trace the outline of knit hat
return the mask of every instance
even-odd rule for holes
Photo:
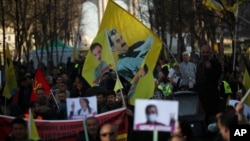
[[[165,75],[168,76],[169,73],[168,66],[165,66],[161,68],[161,72]]]

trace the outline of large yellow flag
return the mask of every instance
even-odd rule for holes
[[[3,93],[3,96],[9,99],[11,97],[15,94],[16,94],[18,87],[16,78],[15,71],[13,64],[12,59],[9,48],[8,44],[7,43],[6,50],[5,67],[5,85]]]
[[[82,75],[91,86],[98,85],[99,85],[99,83],[102,79],[103,75],[111,69],[115,70],[115,67],[111,51],[108,45],[108,41],[105,30],[103,30],[103,31],[99,33],[93,41],[91,45],[87,55],[86,58],[82,72]]]
[[[99,32],[100,34],[103,30],[107,30],[108,34],[109,45],[113,53],[115,59],[116,65],[116,69],[119,75],[129,82],[131,82],[133,86],[137,86],[133,89],[135,90],[133,94],[129,96],[131,104],[134,104],[134,100],[138,98],[148,98],[152,97],[154,89],[154,80],[152,72],[154,68],[160,52],[162,45],[162,41],[149,29],[137,19],[132,15],[118,5],[114,1],[109,0],[106,8],[100,27]],[[144,66],[148,69],[146,74],[138,78],[135,84],[134,78],[140,70],[143,70]]]
[[[40,138],[35,124],[34,119],[32,114],[31,109],[29,109],[29,113],[28,126],[28,139],[33,141],[37,141],[41,139]]]

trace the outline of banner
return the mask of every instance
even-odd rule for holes
[[[80,131],[83,131],[83,121],[81,120],[35,120],[36,125],[39,133],[40,138],[44,141],[75,141],[77,136]],[[100,125],[107,123],[113,124],[114,125],[118,127],[118,132],[117,141],[126,141],[127,139],[128,122],[127,120],[126,109],[124,108],[123,108],[115,110],[95,116],[98,118]],[[11,122],[14,118],[8,116],[0,115],[0,139],[4,139],[9,135],[11,134]]]

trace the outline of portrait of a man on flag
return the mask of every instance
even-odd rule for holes
[[[137,41],[133,44],[130,46],[129,47],[125,39],[123,38],[122,33],[120,33],[116,30],[118,29],[112,28],[114,29],[109,30],[108,34],[109,44],[113,52],[114,52],[119,55],[118,56],[117,69],[118,74],[122,74],[123,77],[129,82],[131,81],[140,67],[148,51],[151,47],[153,42],[153,38],[152,35],[149,35],[145,41]]]

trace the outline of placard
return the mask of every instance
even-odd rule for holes
[[[136,101],[135,107],[134,126],[134,130],[145,131],[155,131],[155,130],[159,131],[163,131],[170,132],[174,131],[177,125],[178,117],[178,101],[157,100],[149,100],[139,99],[137,100]]]

